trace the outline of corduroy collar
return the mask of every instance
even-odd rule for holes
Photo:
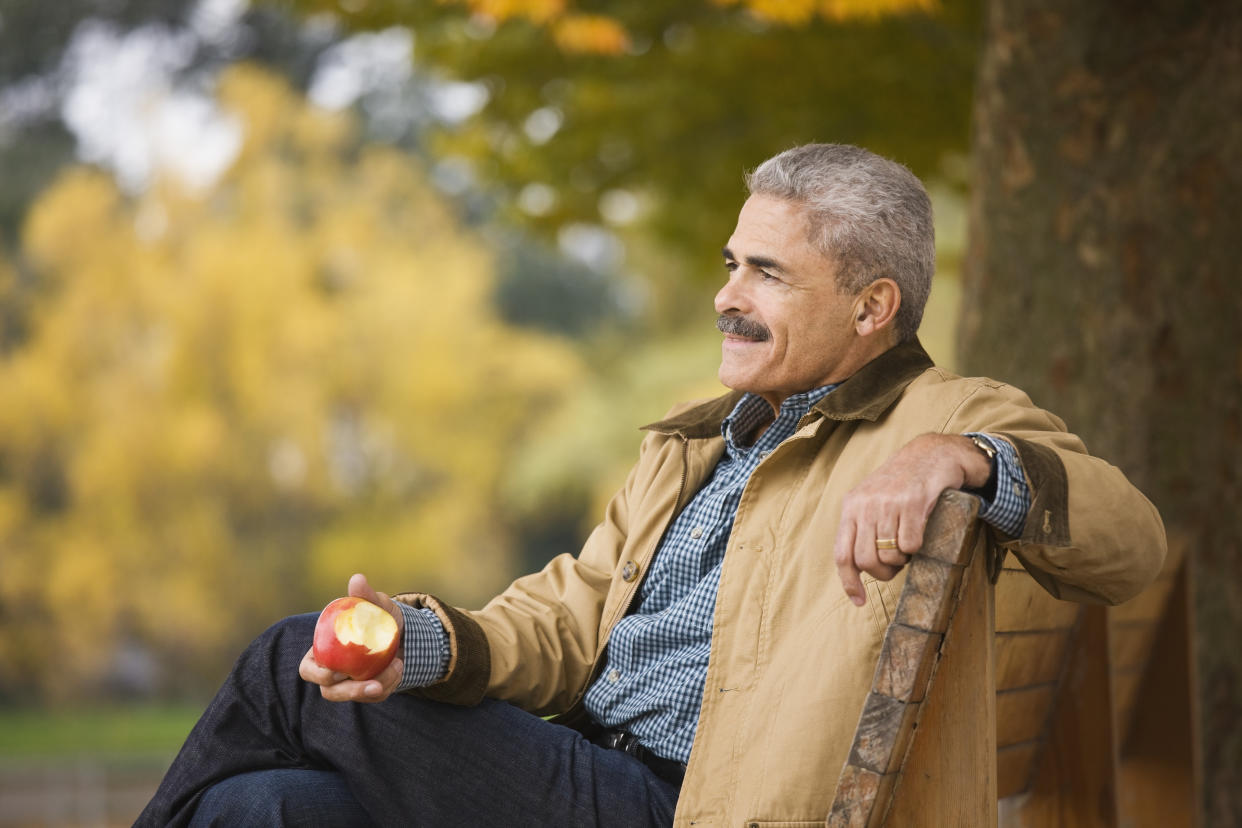
[[[811,412],[839,421],[862,419],[873,421],[879,418],[897,399],[909,383],[934,364],[916,338],[891,348],[874,359],[812,407]],[[719,437],[722,422],[733,410],[745,392],[733,391],[663,420],[643,426],[643,429],[669,434],[678,434],[691,439]]]

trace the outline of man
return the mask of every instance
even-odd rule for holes
[[[314,615],[285,620],[249,647],[192,734],[139,824],[670,825],[821,822],[826,815],[909,555],[920,547],[926,519],[942,490],[958,487],[979,495],[992,544],[1013,552],[1049,591],[1062,598],[1117,603],[1137,593],[1159,570],[1166,548],[1157,512],[1112,465],[1091,457],[1056,417],[1034,407],[1022,392],[991,380],[958,378],[934,367],[915,339],[935,263],[931,207],[922,185],[904,167],[852,146],[810,145],[783,152],[748,176],[749,196],[723,252],[728,277],[715,300],[723,341],[720,380],[734,392],[713,401],[683,406],[648,428],[636,466],[578,556],[558,555],[539,573],[520,579],[480,612],[462,611],[421,593],[385,597],[356,575],[348,590],[385,606],[404,628],[403,654],[373,681],[355,682],[318,666],[309,650]]]

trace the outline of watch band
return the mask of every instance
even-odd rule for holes
[[[969,439],[984,455],[987,459],[989,466],[988,478],[984,484],[978,487],[964,489],[983,498],[986,502],[990,502],[996,496],[996,490],[998,471],[997,451],[988,441],[976,435],[969,435]]]
[[[981,450],[988,459],[990,465],[995,463],[997,453],[995,448],[987,441],[976,435],[968,437],[974,445]]]

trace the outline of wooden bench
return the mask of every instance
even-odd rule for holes
[[[1014,559],[989,549],[977,518],[978,500],[959,492],[946,492],[930,518],[924,548],[912,559],[828,817],[832,828],[875,826],[1174,826],[1195,824],[1185,586],[1179,550],[1172,550],[1163,575],[1139,597],[1118,607],[1086,606],[1053,599]]]

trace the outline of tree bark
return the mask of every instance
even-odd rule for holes
[[[975,107],[974,185],[958,359],[965,371],[1011,381],[1066,420],[1094,452],[1122,467],[1162,511],[1171,545],[1186,549],[1189,561],[1202,818],[1205,825],[1242,825],[1242,548],[1239,472],[1242,456],[1242,160],[1242,4],[1232,0],[991,0]]]

